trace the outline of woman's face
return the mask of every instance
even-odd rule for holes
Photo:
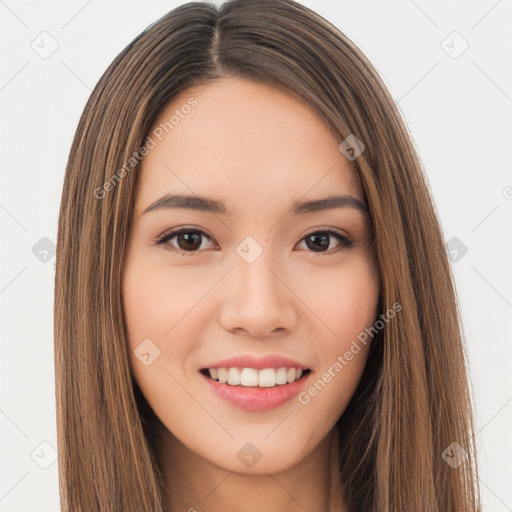
[[[186,90],[173,100],[155,123],[140,172],[133,222],[123,280],[123,298],[131,351],[130,365],[143,395],[179,446],[222,468],[243,473],[273,473],[292,467],[311,453],[330,432],[352,397],[365,365],[369,344],[353,343],[364,329],[373,326],[377,313],[379,282],[367,212],[357,206],[364,198],[350,161],[339,151],[337,139],[309,107],[279,90],[240,79],[229,78]],[[326,208],[319,200],[344,195],[346,200]]]

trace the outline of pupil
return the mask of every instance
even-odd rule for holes
[[[329,236],[325,234],[321,235],[315,234],[307,238],[307,242],[308,248],[312,249],[313,250],[317,250],[319,246],[320,248],[321,249],[328,249],[329,245]],[[315,242],[320,242],[321,245],[310,245],[308,241],[315,240]]]
[[[199,248],[201,244],[200,239],[200,233],[190,232],[192,233],[184,233],[178,236],[179,243],[180,247],[186,250],[193,250]],[[185,243],[183,245],[179,242],[183,241],[184,239]]]
[[[178,245],[184,250],[194,250],[199,248],[201,244],[201,234],[196,232],[190,232],[186,233],[183,233],[178,236]],[[308,248],[314,251],[319,252],[329,248],[329,235],[325,234],[313,234],[306,238],[307,242]]]

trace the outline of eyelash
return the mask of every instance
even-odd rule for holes
[[[165,249],[178,254],[181,256],[191,256],[203,251],[198,250],[192,251],[185,251],[175,248],[170,249],[168,242],[177,236],[184,233],[194,233],[203,235],[211,241],[213,240],[207,233],[200,229],[193,227],[185,227],[172,230],[165,233],[155,241],[155,245],[164,245]],[[307,251],[320,255],[331,255],[339,252],[340,251],[349,251],[354,245],[354,241],[348,237],[331,228],[327,228],[325,229],[317,229],[306,234],[299,242],[301,242],[311,235],[318,234],[325,234],[334,236],[341,242],[340,247],[334,250],[321,252]]]

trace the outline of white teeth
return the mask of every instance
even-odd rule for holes
[[[240,368],[233,367],[229,368],[215,368],[209,369],[209,374],[212,379],[217,380],[222,383],[235,386],[239,385],[246,386],[273,387],[277,385],[283,385],[294,382],[300,378],[303,373],[302,369],[288,368],[284,367],[274,368],[267,368],[260,370],[252,368]]]
[[[282,367],[277,370],[276,375],[276,384],[281,385],[286,384],[288,383],[287,376],[287,369],[283,367]]]
[[[225,368],[219,368],[218,371],[218,379],[220,383],[227,383],[228,379],[228,370]],[[210,371],[210,377],[211,375],[213,379],[213,377]]]
[[[241,371],[240,376],[240,381],[241,385],[246,386],[257,386],[258,384],[258,371],[252,368],[245,368]]]
[[[230,385],[239,385],[241,381],[240,377],[240,373],[237,368],[230,368],[228,374],[228,379],[227,383]]]
[[[258,387],[272,387],[276,385],[276,371],[272,368],[266,368],[268,369],[263,369],[259,371],[258,378]]]

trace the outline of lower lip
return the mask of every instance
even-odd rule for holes
[[[215,394],[232,405],[246,410],[255,411],[264,411],[274,409],[284,404],[292,399],[300,392],[311,371],[306,376],[292,383],[284,385],[278,385],[268,388],[237,386],[232,386],[227,384],[223,384],[200,373],[200,375]]]

